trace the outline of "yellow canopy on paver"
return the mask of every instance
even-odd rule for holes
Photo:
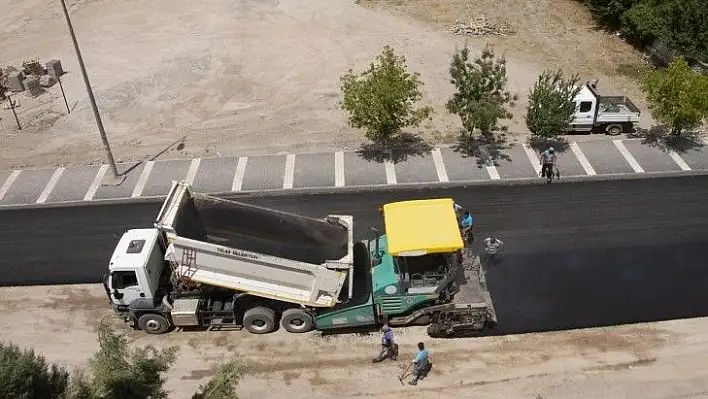
[[[446,253],[461,250],[464,246],[453,205],[453,199],[446,198],[442,199],[416,200],[390,203],[383,206],[384,221],[389,253],[394,256],[419,256],[432,253]]]

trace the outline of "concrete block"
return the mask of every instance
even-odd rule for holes
[[[25,79],[23,72],[19,71],[9,73],[8,78],[8,85],[10,90],[14,92],[20,92],[26,90],[23,83]]]
[[[53,76],[49,74],[41,76],[39,82],[41,87],[50,87],[57,83],[57,79]]]
[[[43,90],[41,86],[40,85],[40,79],[36,77],[29,77],[24,80],[24,85],[25,89],[29,91],[29,95],[33,97],[35,97],[41,94],[42,94]]]
[[[47,71],[49,75],[53,76],[55,78],[62,76],[64,72],[62,68],[61,62],[58,60],[50,60],[52,61],[48,61],[45,65]]]

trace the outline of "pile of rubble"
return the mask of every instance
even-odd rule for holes
[[[513,35],[516,33],[506,21],[504,21],[497,23],[490,23],[484,16],[480,16],[473,19],[467,24],[458,21],[448,30],[456,35],[477,36],[484,36],[493,35],[504,36]]]
[[[43,88],[51,88],[64,73],[63,69],[59,60],[52,60],[46,63],[43,67],[38,60],[31,60],[23,63],[21,71],[11,66],[7,68],[0,73],[0,86],[14,93],[26,91],[30,97],[35,97],[43,93]]]

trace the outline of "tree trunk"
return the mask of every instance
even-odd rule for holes
[[[672,127],[671,132],[672,135],[676,136],[680,136],[682,129],[681,127]]]

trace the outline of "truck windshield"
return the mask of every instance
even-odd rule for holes
[[[138,284],[136,273],[133,271],[114,271],[112,274],[112,288],[118,290],[127,288],[133,286],[137,286]]]

